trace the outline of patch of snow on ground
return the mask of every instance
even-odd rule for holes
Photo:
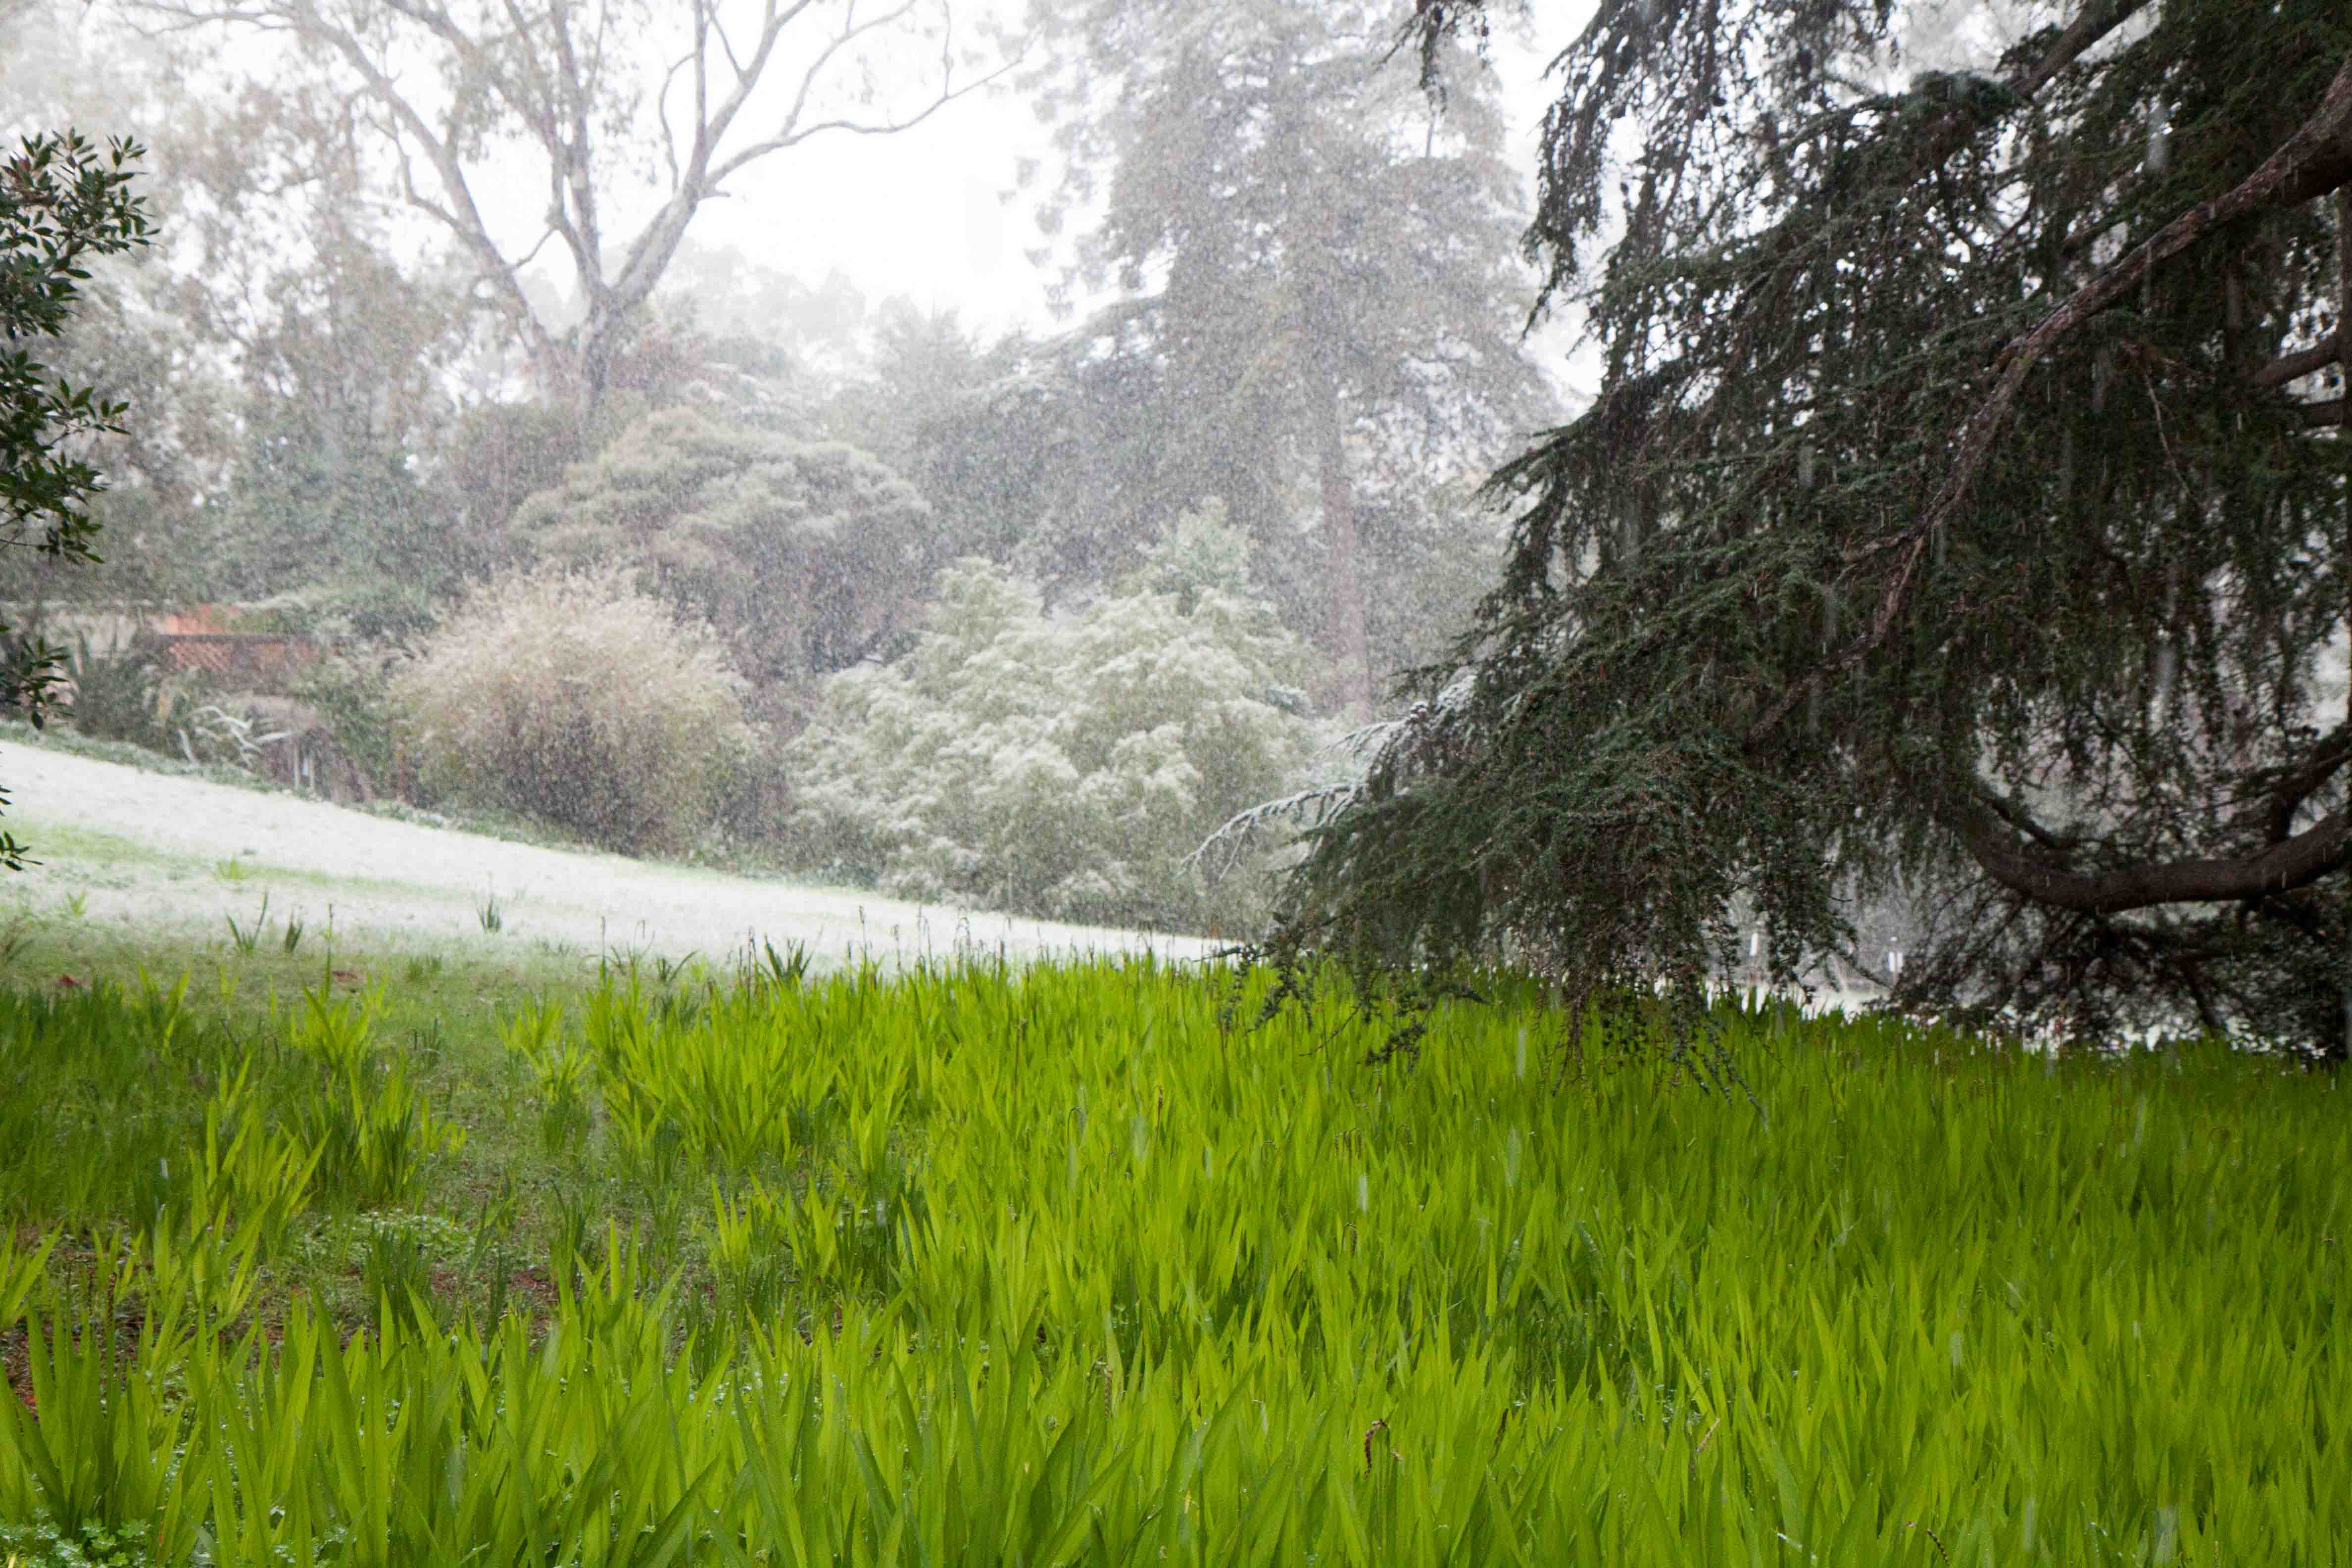
[[[530,943],[590,958],[609,952],[722,963],[766,942],[782,952],[800,943],[824,969],[870,958],[886,963],[1001,954],[1008,960],[1153,952],[1165,959],[1197,960],[1220,946],[1198,938],[1076,926],[950,907],[919,906],[857,890],[816,888],[601,854],[541,847],[380,817],[286,794],[267,794],[139,769],[11,742],[0,742],[0,784],[9,793],[5,823],[43,863],[1,884],[37,910],[80,897],[85,918],[220,938],[230,918],[250,925],[266,893],[275,931],[288,916],[358,945],[427,949],[457,941]],[[1821,986],[1806,1014],[1857,1010],[1870,994]],[[484,932],[481,911],[495,899],[502,929],[496,939]],[[226,861],[238,863],[237,880],[221,875]]]
[[[615,950],[681,959],[692,952],[716,963],[765,941],[782,951],[799,943],[824,967],[870,957],[888,963],[978,953],[1020,962],[1048,955],[1141,953],[1189,960],[1213,950],[1200,939],[1066,925],[975,910],[912,905],[858,891],[814,888],[599,854],[537,847],[373,816],[322,802],[156,773],[14,742],[0,742],[0,782],[10,796],[5,824],[45,863],[23,874],[16,890],[39,906],[82,896],[85,917],[222,933],[227,916],[248,921],[267,891],[273,920],[293,915],[322,932],[331,916],[337,937],[394,945],[429,946],[455,939],[483,941],[482,909],[495,899],[505,941],[536,942],[592,955]],[[232,859],[242,868],[235,880],[220,871]]]

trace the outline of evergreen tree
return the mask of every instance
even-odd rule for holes
[[[142,202],[129,190],[141,148],[124,140],[101,155],[78,134],[27,136],[0,166],[0,549],[29,550],[56,562],[96,562],[96,527],[86,506],[105,482],[78,445],[97,433],[117,430],[124,407],[53,375],[32,350],[58,337],[70,319],[91,257],[120,253],[148,242],[149,226]],[[0,625],[0,704],[38,719],[65,653]],[[26,847],[10,834],[0,832],[0,865],[21,869]]]
[[[1083,196],[1098,173],[1109,175],[1099,224],[1081,245],[1081,259],[1129,297],[1085,336],[1112,354],[1143,354],[1153,384],[1138,432],[1150,482],[1131,489],[1164,510],[1129,531],[1138,549],[1170,510],[1217,497],[1254,535],[1287,614],[1319,627],[1342,702],[1368,701],[1377,680],[1367,639],[1360,513],[1453,468],[1486,462],[1546,416],[1536,378],[1514,343],[1524,285],[1508,260],[1518,195],[1502,162],[1490,74],[1475,59],[1460,60],[1451,114],[1439,120],[1406,72],[1387,68],[1391,7],[1259,0],[1206,10],[1160,0],[1085,0],[1068,18],[1080,43],[1063,82],[1066,144]]]
[[[1761,919],[1782,981],[1846,943],[1852,897],[1899,893],[1923,912],[1926,944],[1893,976],[1896,1004],[1966,1017],[2206,1027],[2341,1056],[2352,982],[2346,878],[2352,729],[2329,673],[2347,621],[2346,358],[2352,350],[2352,9],[2335,0],[2076,0],[2007,37],[1980,69],[1901,71],[1898,9],[1876,0],[1607,0],[1558,62],[1530,248],[1549,268],[1545,296],[1583,305],[1603,375],[1593,406],[1494,478],[1520,505],[1505,572],[1451,658],[1419,677],[1427,703],[1389,733],[1368,776],[1324,823],[1297,883],[1290,940],[1393,963],[1514,951],[1551,969],[1570,994],[1671,975],[1688,995],[1742,955],[1735,909]],[[1423,0],[1409,32],[1437,87],[1454,37],[1484,22],[1476,0]]]
[[[930,510],[910,486],[867,453],[839,442],[807,442],[739,425],[709,411],[677,407],[653,413],[627,428],[594,458],[569,469],[562,483],[523,501],[512,520],[515,542],[527,552],[575,566],[614,562],[635,570],[647,587],[715,627],[739,672],[761,692],[761,717],[785,717],[806,679],[881,655],[913,622],[916,595],[939,563],[929,552]]]

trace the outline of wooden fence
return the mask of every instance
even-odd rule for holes
[[[157,639],[168,666],[174,670],[204,669],[232,682],[278,681],[315,661],[320,653],[314,638],[296,634],[204,632],[164,632]]]

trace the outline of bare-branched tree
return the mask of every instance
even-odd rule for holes
[[[757,162],[818,138],[903,132],[1007,69],[1005,37],[957,25],[950,0],[753,0],[739,6],[721,0],[121,0],[140,25],[160,30],[223,29],[290,47],[305,63],[335,74],[376,136],[397,200],[439,226],[473,267],[487,301],[512,325],[544,394],[592,407],[604,398],[610,371],[701,206]],[[526,268],[552,244],[570,261],[572,297],[554,305],[530,287]],[[517,221],[511,192],[518,183],[545,192],[541,216]]]

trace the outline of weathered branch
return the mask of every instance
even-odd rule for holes
[[[2188,248],[2215,227],[2272,205],[2292,205],[2333,190],[2352,177],[2352,60],[2347,60],[2334,78],[2316,111],[2262,165],[2236,187],[2191,207],[2071,297],[2002,351],[2000,381],[1961,429],[1957,459],[1931,504],[1924,523],[1911,531],[1914,558],[1928,534],[1948,522],[1965,502],[2032,367],[2060,340],[2117,303],[2159,263]]]
[[[2063,70],[2147,5],[2148,0],[2092,0],[2032,66],[2009,77],[2007,84],[2021,98],[2031,99]]]
[[[751,99],[785,29],[816,1],[796,0],[780,11],[772,0],[767,1],[759,38],[748,65],[736,69],[734,85],[715,108],[708,107],[708,66],[703,34],[698,29],[696,63],[698,122],[686,166],[669,198],[632,240],[609,293],[609,310],[615,319],[634,310],[646,300],[673,257],[696,208],[730,174],[751,159],[739,156],[715,170],[712,165],[718,148]],[[803,99],[812,89],[815,73],[838,49],[838,38],[824,51],[800,86]],[[698,5],[698,22],[707,14]]]
[[[1988,809],[1963,813],[1958,823],[1961,841],[1970,857],[1995,881],[2041,905],[2093,914],[2110,914],[2169,903],[2240,901],[2303,888],[2343,868],[2352,857],[2352,815],[2340,808],[2310,828],[2254,855],[2238,859],[2185,859],[2095,872],[2074,872],[2052,866],[2025,851]]]
[[[2272,780],[2264,797],[2263,826],[2266,841],[2273,845],[2284,842],[2290,837],[2293,817],[2301,805],[2352,760],[2352,722],[2340,726],[2314,750],[2304,763]]]
[[[2282,385],[2336,363],[2339,356],[2339,345],[2345,341],[2340,329],[2309,349],[2284,355],[2260,367],[2249,377],[2254,385],[2265,387]]]
[[[2338,187],[2334,204],[2337,233],[2337,321],[2335,340],[2339,354],[2342,415],[2347,440],[2352,442],[2352,189]],[[2352,564],[2352,483],[2348,483],[2342,502],[2346,510],[2346,557],[2338,559],[2340,581],[2346,565]],[[2347,656],[2347,727],[2352,727],[2352,654]],[[2352,1037],[2352,993],[2347,993],[2347,1036]],[[2352,602],[2347,602],[2346,621],[2347,637],[2352,637]],[[2347,1051],[2352,1051],[2352,1038],[2347,1038]]]
[[[2058,833],[2042,826],[2025,808],[1979,781],[1975,781],[1975,795],[1984,806],[1998,816],[2011,827],[2032,838],[2053,853],[2064,855],[2086,842],[2081,835]]]
[[[2337,328],[2333,340],[2336,350],[2344,395],[2336,400],[2340,423],[2352,431],[2352,180],[2336,186],[2334,202],[2337,233]]]
[[[572,219],[576,225],[584,259],[579,273],[593,293],[603,286],[603,236],[591,162],[592,141],[587,119],[593,89],[572,44],[563,5],[551,6],[547,20],[553,37],[559,73],[551,86],[555,90],[547,107],[551,123],[542,138],[562,188],[569,195]]]
[[[403,149],[398,159],[406,203],[441,223],[474,255],[481,273],[503,295],[509,315],[520,326],[535,356],[545,352],[552,341],[533,311],[520,284],[519,264],[509,261],[491,239],[450,142],[436,135],[420,112],[397,89],[387,74],[378,68],[354,37],[326,23],[306,4],[299,13],[304,36],[323,43],[345,58],[368,84],[370,94],[393,115],[395,128],[392,138],[397,150],[399,130],[405,130],[423,148],[442,185],[448,205],[433,202],[416,188]]]

